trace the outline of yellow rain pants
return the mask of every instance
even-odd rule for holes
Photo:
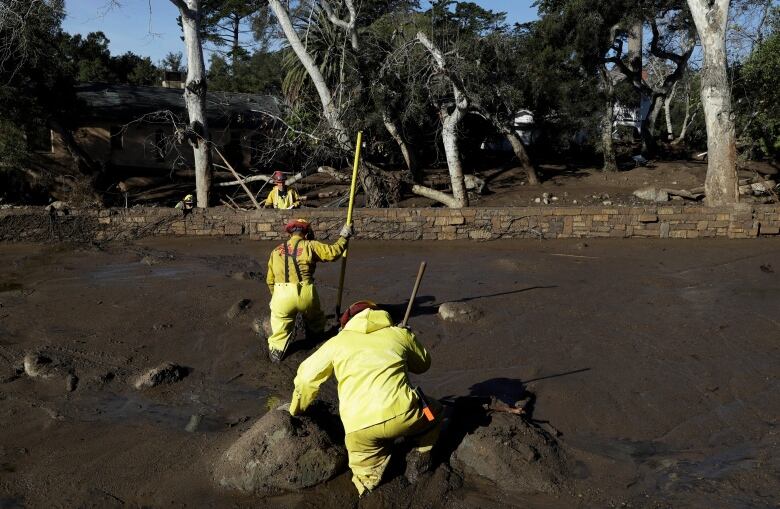
[[[373,489],[380,481],[389,460],[393,438],[412,435],[422,448],[430,450],[437,437],[441,412],[438,403],[429,398],[427,402],[436,419],[433,424],[423,416],[421,402],[408,380],[408,373],[422,373],[428,370],[431,362],[429,353],[409,330],[394,326],[388,313],[382,310],[366,309],[354,316],[340,333],[326,342],[299,366],[294,383],[295,387],[290,405],[290,414],[297,415],[304,411],[315,399],[322,384],[333,375],[338,383],[339,412],[346,434],[345,440],[353,475],[353,481],[360,492]]]
[[[321,307],[316,287],[312,284],[306,283],[275,283],[270,305],[271,312],[270,317],[271,328],[273,332],[268,339],[268,343],[271,350],[283,351],[288,343],[292,338],[290,336],[293,331],[295,318],[297,313],[302,313],[306,324],[307,334],[321,334],[324,330],[326,319]]]
[[[390,460],[394,440],[399,437],[411,437],[418,451],[422,453],[429,452],[436,443],[441,429],[442,417],[441,404],[427,397],[429,406],[437,419],[433,422],[428,421],[422,413],[422,407],[416,407],[387,421],[345,435],[345,443],[348,454],[349,466],[353,475],[352,480],[360,495],[377,487]]]
[[[286,242],[277,246],[270,254],[266,281],[272,296],[270,303],[271,314],[270,321],[273,332],[267,341],[271,350],[283,351],[292,334],[296,313],[302,313],[305,319],[307,332],[311,334],[320,334],[324,331],[325,319],[314,283],[314,275],[318,262],[327,262],[336,260],[341,256],[346,246],[346,238],[340,237],[333,245],[311,240],[306,240],[296,233]]]

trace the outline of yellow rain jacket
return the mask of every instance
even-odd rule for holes
[[[315,398],[321,385],[333,374],[337,378],[340,416],[347,434],[381,423],[420,407],[418,398],[409,383],[407,372],[424,373],[430,366],[430,355],[409,330],[393,326],[387,311],[367,309],[354,316],[339,334],[325,343],[299,366],[294,382],[295,387],[290,408],[291,415],[299,414],[309,406]]]
[[[288,241],[275,247],[269,258],[267,276],[266,281],[270,291],[273,295],[275,283],[313,283],[317,262],[327,262],[337,260],[342,254],[347,244],[346,238],[340,237],[334,244],[328,244],[317,241],[303,239],[300,235],[294,234]]]
[[[280,194],[278,188],[273,188],[268,195],[264,203],[265,207],[277,209],[289,209],[298,208],[300,205],[300,201],[298,193],[293,189],[288,187],[282,196]]]

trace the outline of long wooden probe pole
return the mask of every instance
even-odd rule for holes
[[[424,260],[420,265],[417,277],[415,283],[408,305],[402,322],[401,327],[406,327],[410,316],[411,311],[413,307],[420,284],[426,268],[426,263]]]
[[[357,174],[359,165],[362,140],[362,131],[358,131],[355,152],[348,209],[346,224],[352,226],[352,218],[356,188]],[[339,282],[335,312],[335,319],[339,320],[341,313],[341,307],[346,268],[349,239],[347,239],[347,243],[342,255]]]

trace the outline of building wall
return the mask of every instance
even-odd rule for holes
[[[179,143],[172,139],[172,127],[162,124],[136,123],[124,125],[118,123],[96,122],[91,125],[77,128],[74,133],[74,139],[94,160],[119,166],[153,169],[164,171],[179,168],[193,168],[193,150],[186,142]],[[248,130],[211,129],[211,138],[236,169],[247,169],[251,163],[251,154],[250,137],[258,133]],[[50,160],[53,164],[70,165],[72,161],[64,142],[58,134],[52,133],[52,153],[38,153],[38,157],[44,160]],[[226,151],[232,140],[239,145],[233,158]],[[215,152],[212,159],[219,164],[223,164]],[[158,152],[158,146],[163,148],[162,158]],[[119,132],[118,136],[111,136],[111,132]]]
[[[660,238],[681,239],[704,238],[750,238],[780,235],[780,205],[750,206],[746,204],[731,208],[710,208],[699,206],[473,208],[459,209],[432,208],[388,209],[356,209],[355,214],[355,230],[357,239],[406,240],[494,240],[508,238]],[[0,208],[0,241],[84,241],[130,239],[152,236],[242,236],[259,240],[277,240],[285,238],[282,226],[292,218],[303,217],[312,221],[318,238],[335,238],[345,219],[344,209],[305,209],[293,211],[262,210],[242,212],[221,207],[187,212],[165,208],[143,208],[96,210],[75,210],[64,216],[51,215],[40,207]]]

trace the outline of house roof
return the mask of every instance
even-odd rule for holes
[[[96,120],[129,122],[157,112],[169,111],[184,121],[187,117],[183,89],[139,86],[119,84],[85,83],[76,86],[77,99],[83,106],[81,120]],[[273,124],[275,117],[281,116],[282,105],[279,99],[273,96],[224,92],[208,92],[207,97],[206,112],[209,125],[216,127],[231,125],[246,127],[256,127]]]

